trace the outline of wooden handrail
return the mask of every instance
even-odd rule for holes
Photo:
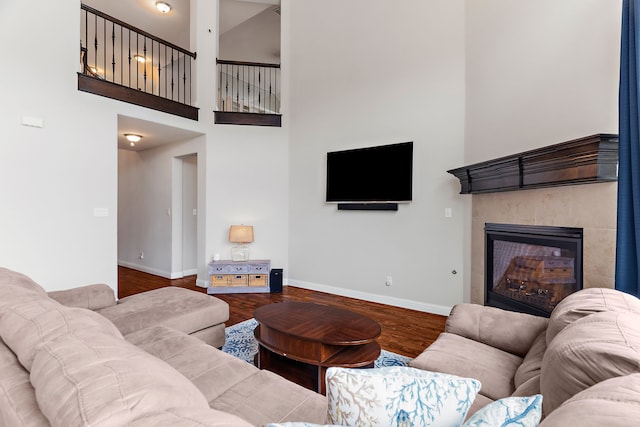
[[[281,68],[280,64],[275,64],[255,62],[251,62],[235,61],[216,59],[217,64],[235,65],[242,66],[250,66],[270,68]]]
[[[120,20],[82,3],[80,8],[121,26],[153,40],[159,43],[167,46],[193,58],[196,59],[198,53],[194,52],[191,52],[172,43],[164,40],[127,23]]]

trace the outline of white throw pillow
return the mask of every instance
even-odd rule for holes
[[[485,406],[475,413],[464,423],[462,427],[491,427],[495,426],[514,427],[536,427],[540,423],[542,412],[542,395],[538,394],[530,397],[510,397],[497,400]]]
[[[460,427],[481,386],[480,382],[474,379],[465,378],[407,367],[385,367],[373,369],[328,368],[326,375],[328,406],[328,417],[327,422],[346,426],[417,426]]]

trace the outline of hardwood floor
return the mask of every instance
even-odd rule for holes
[[[266,294],[228,294],[215,296],[229,303],[230,317],[227,326],[252,318],[254,310],[263,305],[285,301],[307,301],[330,305],[353,311],[367,316],[381,324],[382,334],[377,340],[383,349],[414,358],[430,345],[444,329],[446,317],[437,315],[320,292],[285,285],[282,293]],[[196,275],[172,280],[122,267],[118,267],[118,297],[122,298],[134,294],[166,286],[176,286],[206,293],[206,289],[196,286]]]

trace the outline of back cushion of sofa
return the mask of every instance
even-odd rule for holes
[[[103,332],[122,339],[121,333],[113,324],[103,317],[89,310],[62,306],[58,303],[48,298],[42,298],[32,301],[17,303],[9,307],[5,307],[0,325],[0,335],[9,348],[15,353],[25,369],[30,370],[34,358],[38,350],[43,344],[56,338],[61,335],[81,329],[88,329],[94,332]]]
[[[546,333],[544,330],[534,341],[530,349],[525,356],[522,363],[518,368],[514,376],[514,384],[516,389],[526,382],[535,377],[540,375],[542,362],[544,354],[547,348],[546,341]]]
[[[547,344],[549,344],[558,333],[568,325],[579,319],[592,314],[606,311],[629,312],[640,314],[640,299],[620,291],[606,288],[589,288],[574,293],[563,299],[555,308],[551,314],[547,331]]]
[[[541,377],[541,391],[544,396],[543,404],[544,412],[548,415],[568,399],[591,386],[607,379],[639,372],[640,368],[640,315],[627,312],[604,312],[594,314],[574,322],[562,330],[550,343],[543,357]]]
[[[90,333],[87,329],[70,334],[62,335],[55,340],[44,344],[34,360],[31,372],[31,382],[35,388],[38,404],[52,426],[75,426],[82,425],[103,426],[126,425],[148,413],[180,407],[208,408],[208,402],[195,386],[173,368],[124,340],[105,333]]]
[[[0,426],[15,427],[48,427],[49,423],[40,410],[35,397],[35,392],[29,378],[29,372],[24,369],[13,352],[0,340]]]
[[[569,426],[592,427],[622,427],[637,426],[640,422],[640,373],[610,379],[597,384],[587,389],[568,400],[551,414],[541,423],[539,427],[564,427]]]
[[[42,287],[27,276],[21,273],[16,272],[5,268],[0,268],[0,286],[9,285],[20,287],[29,290],[46,295],[46,291]]]

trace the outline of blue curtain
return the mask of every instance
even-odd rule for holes
[[[640,78],[638,74],[638,44],[640,40],[639,28],[640,22],[640,13],[636,0],[623,0],[619,100],[619,159],[616,269],[615,288],[640,297],[640,131],[638,82]]]

